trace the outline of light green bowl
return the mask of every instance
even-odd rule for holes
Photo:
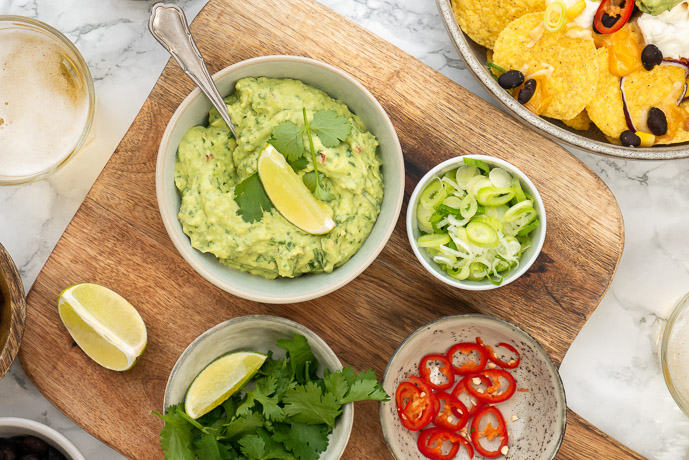
[[[371,233],[360,249],[351,259],[331,273],[311,274],[292,279],[284,278],[270,280],[231,268],[220,263],[214,255],[200,252],[192,247],[177,218],[180,207],[180,197],[174,183],[174,170],[177,148],[185,132],[191,127],[205,124],[212,104],[197,88],[182,102],[172,117],[161,140],[156,167],[156,192],[162,220],[173,243],[182,256],[197,272],[211,283],[232,294],[251,300],[268,303],[289,303],[305,301],[325,295],[347,284],[371,264],[386,244],[396,224],[401,208],[404,190],[404,166],[402,152],[396,132],[389,118],[382,107],[366,88],[345,72],[322,62],[298,56],[265,56],[240,62],[220,71],[213,76],[220,93],[224,96],[233,93],[236,81],[242,78],[253,76],[297,79],[320,89],[346,104],[350,110],[361,118],[368,130],[377,137],[383,166],[384,196],[380,213]]]

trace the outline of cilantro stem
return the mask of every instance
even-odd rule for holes
[[[312,137],[311,127],[307,119],[306,109],[304,106],[303,110],[304,126],[308,137],[309,143],[315,175],[315,190],[319,190],[320,186],[319,185],[319,176],[316,157],[315,149]]]

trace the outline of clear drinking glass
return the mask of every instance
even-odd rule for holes
[[[668,319],[660,339],[660,348],[659,352],[662,370],[666,383],[671,394],[682,411],[689,417],[689,293],[678,300]]]
[[[0,15],[0,122],[0,185],[22,184],[44,178],[66,164],[89,140],[95,112],[95,94],[92,76],[81,54],[70,40],[54,28],[38,20],[20,16]]]

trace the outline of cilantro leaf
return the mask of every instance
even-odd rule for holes
[[[264,212],[272,211],[273,205],[266,193],[256,172],[246,178],[235,187],[235,200],[239,207],[238,213],[245,222],[255,222],[261,220]]]
[[[304,144],[303,139],[304,127],[301,128],[291,121],[287,120],[280,123],[273,128],[269,143],[273,145],[277,150],[285,156],[289,163],[296,161],[304,155]]]
[[[342,404],[346,404],[350,402],[367,400],[388,401],[389,397],[382,387],[376,379],[374,374],[373,379],[359,377],[351,387],[346,397],[339,402]]]
[[[338,401],[343,400],[348,391],[350,386],[342,372],[331,372],[326,369],[324,373],[324,385],[326,391],[333,394]]]
[[[227,447],[219,444],[215,436],[210,434],[205,434],[195,444],[196,450],[196,454],[199,460],[225,460],[229,459],[231,454],[228,451]]]
[[[292,339],[278,339],[277,346],[287,351],[288,361],[293,374],[298,382],[302,383],[307,380],[307,370],[313,377],[318,367],[318,362],[310,347],[306,338],[302,335],[295,333]]]
[[[335,199],[335,195],[329,192],[322,187],[322,184],[318,184],[315,189],[313,193],[316,198],[322,201],[331,201]]]
[[[334,394],[327,392],[324,394],[321,388],[314,382],[309,382],[305,385],[299,385],[292,389],[286,391],[283,398],[285,413],[295,421],[300,423],[313,424],[325,424],[332,428],[335,423],[335,419],[341,412],[341,406],[337,401]]]
[[[326,147],[333,148],[338,146],[340,142],[346,139],[351,130],[351,125],[347,118],[340,116],[333,110],[318,110],[314,115],[310,124],[312,129],[318,136],[322,144]]]
[[[296,172],[300,171],[304,169],[308,166],[308,159],[303,156],[298,159],[294,161],[288,161],[288,163],[293,169]]]
[[[177,460],[195,460],[196,457],[192,449],[192,431],[193,427],[180,415],[181,405],[167,407],[167,414],[163,415],[154,411],[152,413],[162,419],[166,423],[161,431],[160,442],[165,458]]]
[[[310,425],[294,422],[290,425],[282,424],[275,426],[273,439],[282,443],[300,460],[318,460],[321,452],[325,451],[328,446],[328,436],[330,432],[329,428],[323,425]]]
[[[284,418],[284,410],[278,405],[279,401],[277,395],[275,395],[278,385],[277,378],[271,375],[257,380],[256,384],[253,390],[246,392],[246,400],[241,404],[237,410],[237,415],[246,415],[256,402],[260,403],[262,407],[262,412],[266,419],[273,421],[282,421]]]
[[[239,443],[242,454],[252,459],[264,459],[266,452],[266,445],[264,441],[259,435],[256,434],[252,435],[246,435],[239,439],[238,443]]]
[[[256,429],[263,426],[264,422],[264,418],[259,413],[253,412],[243,417],[238,417],[231,421],[226,427],[223,437],[227,439],[234,439],[250,433],[255,433]]]

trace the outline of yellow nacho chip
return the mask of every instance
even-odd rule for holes
[[[452,0],[452,5],[456,19],[463,32],[467,34],[474,41],[479,44],[492,49],[498,36],[503,29],[514,20],[528,13],[534,12],[545,11],[545,0]]]
[[[591,119],[585,109],[575,117],[569,120],[561,120],[564,124],[573,128],[579,130],[585,131],[589,129],[591,124]]]
[[[614,75],[609,71],[608,60],[608,52],[607,48],[599,48],[597,51],[597,57],[599,73],[598,82],[596,88],[595,95],[587,105],[586,110],[590,118],[597,127],[608,137],[617,139],[623,131],[627,129],[624,113],[622,97],[620,87],[620,78]]]
[[[566,28],[554,33],[544,31],[541,37],[531,47],[527,46],[532,42],[531,33],[543,21],[543,13],[529,13],[509,24],[499,35],[494,48],[494,62],[506,70],[521,70],[526,67],[526,75],[552,65],[553,73],[548,79],[547,90],[553,96],[551,102],[542,114],[544,116],[564,120],[573,119],[582,111],[593,97],[598,79],[598,62],[596,58],[596,49],[593,40],[575,37]]]

